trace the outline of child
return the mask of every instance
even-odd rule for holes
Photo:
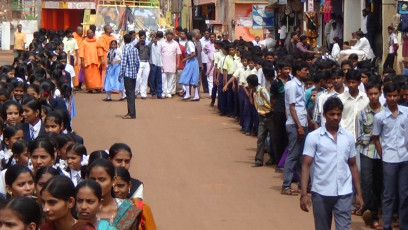
[[[12,151],[14,160],[16,164],[22,164],[20,165],[28,166],[28,142],[27,142],[24,140],[18,140],[13,144],[11,149]]]
[[[3,121],[4,120],[6,125],[16,125],[21,123],[22,121],[22,112],[23,114],[22,108],[20,104],[12,100],[8,100],[3,104],[2,109],[2,114],[1,112],[2,117]]]
[[[23,114],[22,114],[25,121],[23,125],[24,135],[24,139],[27,141],[31,141],[35,139],[39,136],[45,133],[45,129],[41,119],[41,104],[38,100],[33,97],[27,97],[23,102]]]
[[[38,85],[32,84],[33,85],[28,85],[26,91],[27,95],[31,95],[37,99],[38,100],[39,100],[41,96],[40,91],[40,87]]]
[[[263,166],[264,158],[264,153],[265,143],[268,132],[272,132],[274,126],[272,108],[270,100],[270,95],[266,88],[260,86],[258,82],[258,77],[254,74],[247,76],[247,82],[249,87],[253,93],[250,99],[252,103],[255,107],[258,113],[259,117],[258,137],[257,144],[257,149],[254,164],[251,166],[255,167],[259,167]]]
[[[84,156],[87,156],[87,151],[84,145],[76,143],[68,146],[66,151],[67,157],[67,161],[68,167],[67,172],[69,173],[71,180],[75,186],[77,186],[85,175],[85,168],[83,168],[81,163],[83,160]]]
[[[120,65],[122,58],[122,51],[119,47],[118,49],[117,41],[113,40],[110,44],[110,48],[107,55],[108,62],[108,66],[106,72],[104,86],[104,88],[106,92],[106,98],[102,100],[105,101],[111,101],[111,95],[113,91],[118,91],[118,89],[121,93],[121,97],[118,101],[123,101],[125,98],[124,90],[124,86],[123,82],[118,82],[118,80],[120,69]]]
[[[53,112],[49,112],[51,113],[48,113],[44,121],[45,125],[45,132],[47,133],[51,133],[62,134],[60,133],[64,130],[64,126],[63,121],[61,117],[58,113]]]
[[[0,158],[1,164],[0,168],[3,169],[7,168],[10,166],[15,164],[15,159],[14,161],[13,156],[12,147],[17,140],[21,140],[23,137],[23,131],[21,127],[22,126],[16,126],[8,125],[4,130],[3,135],[3,139],[4,145],[3,143],[4,148],[0,151]]]
[[[213,86],[211,96],[211,102],[210,106],[214,106],[215,100],[217,96],[217,92],[219,91],[219,86],[218,88],[219,83],[219,79],[221,72],[220,73],[221,69],[220,64],[225,57],[225,56],[221,50],[222,44],[220,41],[215,41],[214,44],[215,51],[213,55]],[[219,109],[219,104],[218,107]]]
[[[22,104],[22,100],[25,90],[25,86],[24,82],[16,81],[13,83],[14,88],[12,92],[12,100],[16,101],[17,102],[21,105]]]
[[[229,44],[223,46],[223,51],[226,56],[226,57],[223,62],[222,67],[223,71],[222,86],[221,85],[221,79],[220,81],[220,85],[221,91],[223,87],[228,81],[232,76],[236,68],[235,64],[234,63],[233,57],[235,53],[235,49]],[[234,96],[233,89],[232,91],[232,85],[231,87],[229,87],[225,93],[221,92],[222,96],[220,95],[219,101],[222,100],[223,104],[221,108],[221,113],[227,115],[229,116],[227,117],[235,117]]]
[[[333,60],[337,62],[340,56],[340,49],[341,51],[339,44],[340,39],[338,37],[334,37],[333,40],[333,46],[331,54],[331,56],[333,59]]]

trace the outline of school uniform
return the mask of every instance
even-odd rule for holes
[[[220,50],[218,50],[213,53],[213,57],[214,67],[213,67],[214,69],[216,64],[217,65],[217,69],[220,70],[220,66],[219,65],[220,61],[223,57],[224,56]],[[213,79],[213,85],[211,93],[211,103],[214,104],[217,96],[218,89],[218,85],[214,83],[216,82]]]
[[[69,177],[73,183],[75,187],[83,180],[82,177],[82,171],[80,170],[76,171],[78,170],[72,170],[68,168],[67,171],[69,175]]]
[[[24,123],[22,124],[23,132],[24,132],[23,139],[29,142],[33,141],[34,140],[39,136],[45,134],[45,127],[44,123],[40,120],[34,126],[30,124],[26,123]]]
[[[223,82],[223,67],[224,59],[227,57],[222,53],[221,49],[218,53],[218,58],[217,67],[219,71],[219,75],[218,80],[219,83],[217,87],[218,87],[218,98],[217,96],[218,102],[218,109],[222,115],[225,115],[225,113],[223,113],[222,109],[225,103],[224,104],[223,94],[222,96]]]
[[[232,88],[232,86],[229,86],[226,92],[222,92],[223,85],[222,83],[221,92],[221,96],[219,93],[219,101],[222,102],[221,111],[223,114],[227,114],[229,116],[233,116],[235,115],[234,102],[234,94]],[[223,72],[225,69],[227,73],[227,75],[228,76],[223,76],[223,80],[226,77],[227,79],[226,81],[228,82],[234,72],[236,68],[233,60],[233,56],[227,55],[224,59],[222,67]],[[220,86],[222,81],[220,79]]]
[[[57,97],[55,98],[53,98],[48,101],[48,103],[51,107],[53,110],[57,110],[58,109],[67,111],[66,103],[65,103],[64,99]]]
[[[244,72],[240,75],[238,84],[240,85],[239,92],[240,104],[241,104],[240,108],[241,108],[240,112],[242,121],[242,128],[245,133],[250,132],[251,130],[255,131],[258,129],[253,129],[253,124],[255,119],[254,114],[254,106],[250,103],[250,99],[249,98],[246,94],[244,90],[244,86],[249,91],[248,85],[246,79],[249,75],[254,74],[256,74],[256,70],[255,68],[251,69],[247,68],[244,67]]]
[[[236,78],[234,79],[235,87],[233,90],[234,96],[234,103],[235,115],[236,117],[240,117],[240,111],[239,94],[239,90],[238,79]],[[234,72],[234,76],[236,77],[235,72],[239,69],[244,69],[244,67],[241,61],[241,58],[235,55],[234,58],[234,63],[236,68]]]

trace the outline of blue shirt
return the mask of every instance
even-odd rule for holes
[[[382,158],[384,162],[391,163],[398,163],[408,161],[408,152],[406,147],[407,141],[406,135],[408,134],[407,130],[408,122],[408,108],[398,105],[398,114],[395,118],[387,106],[381,111],[374,116],[374,125],[372,134],[375,136],[380,136],[380,138],[382,149]]]
[[[337,141],[335,141],[332,135],[326,130],[325,125],[308,134],[306,138],[303,153],[303,155],[313,157],[313,162],[311,168],[312,191],[325,196],[340,196],[350,194],[352,193],[352,179],[351,172],[349,167],[348,160],[356,156],[355,144],[353,135],[348,131],[340,127],[339,128],[337,134]]]
[[[305,127],[308,125],[307,118],[307,114],[305,106],[305,96],[304,83],[300,81],[295,77],[292,80],[288,81],[285,85],[285,110],[286,108],[287,119],[286,124],[296,124],[292,117],[289,109],[289,105],[291,104],[295,104],[295,108],[299,122],[300,122],[301,126]]]
[[[139,60],[138,51],[130,42],[128,45],[127,43],[123,51],[123,57],[121,62],[119,78],[121,79],[124,77],[135,79],[137,78],[137,74],[139,69],[139,64],[140,64]]]

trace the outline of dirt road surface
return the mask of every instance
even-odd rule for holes
[[[205,230],[209,229],[228,230],[299,229],[314,229],[314,225],[312,213],[305,213],[299,209],[299,196],[281,196],[282,174],[276,173],[273,167],[251,168],[256,148],[256,138],[243,135],[239,131],[239,127],[233,119],[219,116],[213,108],[209,106],[209,99],[203,99],[199,102],[183,102],[179,97],[162,100],[156,99],[136,100],[137,120],[124,120],[119,117],[126,113],[126,102],[103,102],[104,95],[76,93],[76,102],[78,115],[73,122],[75,131],[84,137],[86,146],[89,152],[100,149],[107,149],[115,142],[124,142],[130,145],[134,154],[132,161],[131,174],[145,183],[144,200],[151,205],[155,219],[159,229],[174,230],[186,229]],[[361,218],[353,217],[352,229],[366,229]],[[115,95],[114,99],[119,99],[119,95]]]

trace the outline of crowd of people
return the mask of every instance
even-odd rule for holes
[[[98,60],[94,60],[89,56],[105,51],[102,47],[97,51],[92,31],[88,31],[86,38],[82,39],[82,34],[76,33],[69,29],[63,34],[50,30],[42,29],[34,34],[34,39],[29,45],[21,44],[28,50],[16,50],[13,64],[1,66],[0,83],[0,132],[1,136],[0,153],[0,229],[37,229],[46,230],[56,229],[60,230],[79,229],[156,229],[155,223],[150,207],[143,200],[143,182],[131,177],[129,171],[132,154],[131,148],[125,143],[115,143],[107,150],[88,151],[84,144],[84,139],[73,131],[71,119],[76,115],[74,99],[74,85],[80,87],[79,82],[83,80],[87,88],[96,92],[102,90],[100,83],[103,79],[97,79],[96,75],[103,76],[98,72],[104,70]],[[115,54],[122,55],[118,52],[113,54],[107,49],[104,55],[109,59],[101,61],[114,65]],[[82,41],[80,50],[76,41],[78,35]],[[16,33],[23,33],[21,25]],[[98,40],[98,44],[104,45],[103,40]],[[83,78],[83,74],[92,78]],[[85,50],[91,47],[96,49]],[[111,47],[113,43],[107,42]],[[20,36],[16,39],[25,38]]]
[[[143,184],[128,175],[131,149],[124,144],[114,144],[108,153],[98,151],[88,155],[81,137],[71,131],[69,119],[75,116],[74,89],[81,90],[83,83],[89,93],[107,92],[104,101],[112,101],[112,92],[121,92],[120,100],[128,101],[128,112],[123,119],[136,119],[135,98],[147,99],[148,93],[153,98],[164,99],[179,95],[183,100],[198,101],[208,93],[211,99],[210,106],[217,106],[220,115],[236,120],[243,134],[257,137],[257,148],[252,167],[274,166],[277,172],[283,172],[282,195],[300,195],[300,208],[307,212],[312,202],[316,229],[330,229],[334,214],[336,229],[350,229],[352,214],[359,215],[374,229],[392,229],[393,224],[408,227],[408,182],[402,178],[408,173],[408,156],[406,130],[408,119],[408,78],[403,75],[397,75],[392,68],[386,68],[379,76],[370,60],[361,61],[358,55],[353,53],[340,63],[324,57],[316,57],[300,30],[293,32],[288,40],[273,51],[258,41],[248,42],[241,39],[231,42],[227,32],[219,39],[210,31],[191,30],[177,28],[175,33],[171,31],[151,33],[131,31],[123,36],[123,42],[113,36],[111,26],[106,25],[102,36],[95,38],[95,26],[83,33],[82,28],[57,32],[43,29],[36,33],[28,52],[16,52],[17,56],[12,66],[3,66],[0,78],[0,94],[3,137],[3,151],[0,155],[5,179],[1,189],[11,200],[1,212],[19,212],[20,202],[24,203],[26,198],[13,198],[19,196],[36,197],[45,215],[32,222],[38,226],[42,217],[47,229],[69,229],[67,224],[74,225],[84,224],[102,229],[125,223],[135,226],[146,220],[140,213],[150,213],[147,205],[141,205]],[[65,210],[76,209],[73,216],[69,211],[59,220],[51,205],[63,201]],[[94,209],[84,204],[93,199],[103,208]],[[6,223],[5,215],[0,215],[0,222]],[[380,222],[379,208],[382,208],[382,226]],[[298,187],[292,187],[292,182],[297,182]],[[134,222],[126,221],[136,217]]]

